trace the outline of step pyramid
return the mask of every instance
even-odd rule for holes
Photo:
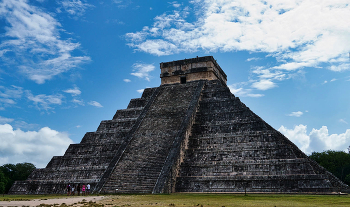
[[[16,181],[10,190],[10,194],[56,194],[65,192],[67,184],[90,184],[93,192],[98,193],[161,193],[184,192],[240,192],[283,193],[322,193],[337,192],[348,187],[332,174],[312,160],[287,138],[269,125],[232,94],[226,84],[226,75],[212,56],[207,56],[162,63],[160,64],[161,72],[161,83],[159,87],[145,89],[141,98],[132,99],[126,109],[118,110],[112,120],[102,121],[96,131],[86,133],[80,144],[71,144],[63,156],[54,156],[45,168],[35,170],[26,181]]]

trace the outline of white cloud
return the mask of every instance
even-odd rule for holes
[[[293,128],[295,129],[288,129],[282,125],[278,130],[282,133],[298,146],[301,150],[308,154],[309,154],[315,151],[317,152],[321,152],[325,150],[340,150],[345,151],[349,145],[350,141],[350,129],[347,129],[345,133],[339,134],[329,134],[327,126],[322,126],[319,130],[313,129],[308,135],[307,130],[307,126],[301,124]]]
[[[144,89],[140,89],[136,91],[139,93],[143,93]]]
[[[68,93],[72,95],[72,96],[76,96],[81,94],[81,92],[77,86],[73,87],[75,88],[64,90],[65,93]]]
[[[288,78],[286,74],[283,72],[278,70],[274,70],[270,68],[271,69],[267,69],[263,67],[254,67],[252,71],[252,73],[257,75],[260,80],[264,80],[269,79],[276,80],[280,81]]]
[[[71,15],[73,15],[82,16],[85,12],[88,9],[94,7],[93,5],[86,3],[85,2],[87,1],[73,0],[61,0],[57,2],[62,6],[62,7],[65,11]],[[60,12],[61,8],[57,8],[59,9],[56,11]]]
[[[349,123],[343,119],[340,119],[339,122],[347,124]]]
[[[12,126],[8,124],[3,124],[5,125],[0,125],[0,165],[8,163],[15,163],[28,162],[33,163],[37,167],[41,168],[45,167],[50,160],[54,156],[59,156],[63,155],[68,146],[73,143],[73,142],[66,133],[53,130],[48,127],[44,127],[37,131],[23,131],[19,129],[14,130]]]
[[[0,116],[0,124],[4,124],[9,123],[15,120],[11,118],[8,118]]]
[[[263,71],[270,74],[258,74],[256,82],[252,87],[263,90],[274,88],[276,85],[273,80],[281,81],[290,78],[301,69],[308,67],[322,67],[334,71],[340,71],[349,70],[348,55],[350,48],[350,21],[349,2],[342,0],[325,0],[321,2],[308,0],[303,1],[297,0],[282,1],[270,0],[263,1],[255,0],[250,1],[242,0],[192,0],[193,8],[180,9],[180,7],[172,12],[167,12],[154,18],[153,25],[144,27],[141,31],[126,34],[130,46],[136,50],[160,56],[184,52],[192,53],[201,50],[205,52],[215,52],[220,51],[224,52],[237,51],[263,52],[277,59],[277,66],[268,66]],[[193,21],[189,14],[191,10],[196,17]],[[274,78],[260,77],[264,75],[272,75]],[[246,61],[257,60],[253,58]]]
[[[37,124],[29,124],[24,121],[20,120],[16,120],[12,126],[15,128],[19,128],[23,130],[24,129],[34,129],[34,128],[36,129],[40,126]]]
[[[78,105],[84,106],[85,105],[83,100],[75,99],[73,99],[72,102]]]
[[[131,80],[129,79],[124,79],[123,81],[127,83],[131,82]]]
[[[134,72],[130,74],[132,75],[141,78],[146,79],[144,80],[150,81],[151,76],[150,75],[149,73],[153,71],[155,68],[156,67],[152,64],[135,63],[132,67]]]
[[[253,57],[254,58],[249,58],[245,61],[251,62],[249,61],[254,61],[261,60],[261,58]]]
[[[231,84],[233,85],[228,85],[229,88],[232,94],[233,93],[235,96],[240,97],[250,97],[257,98],[262,97],[265,95],[263,94],[258,94],[252,93],[252,89],[245,89],[242,87],[238,87],[237,84]]]
[[[176,1],[172,1],[174,2],[167,2],[173,6],[173,7],[178,8],[182,5],[180,4]]]
[[[8,99],[0,98],[0,103],[8,104],[12,105],[17,103],[11,99]]]
[[[27,0],[3,0],[0,4],[0,18],[4,20],[8,26],[4,28],[5,33],[1,34],[3,38],[0,45],[0,60],[4,62],[9,69],[16,68],[29,79],[41,84],[57,75],[68,71],[90,60],[89,56],[75,56],[71,54],[78,49],[80,45],[79,43],[73,43],[70,39],[64,40],[60,38],[61,25],[54,17],[47,13],[43,12],[40,8],[30,5]]]
[[[21,98],[23,93],[23,89],[24,88],[13,85],[10,85],[12,86],[9,88],[3,87],[5,86],[0,86],[0,97],[7,98]]]
[[[19,99],[22,97],[23,93],[23,88],[21,87],[16,86],[12,85],[13,86],[9,87],[0,86],[0,108],[6,109],[4,108],[7,107],[15,105],[17,103],[15,100]]]
[[[96,107],[99,108],[104,107],[98,102],[94,101],[90,101],[89,103],[88,101],[88,104]]]
[[[297,126],[292,130],[290,130],[286,128],[283,126],[282,126],[277,130],[279,131],[292,141],[295,144],[304,152],[306,153],[310,153],[308,150],[310,142],[310,138],[307,134],[307,126],[301,124]]]
[[[117,5],[117,7],[121,9],[124,8],[128,7],[132,2],[129,0],[113,0],[112,2]]]
[[[270,80],[266,79],[262,79],[257,82],[255,82],[250,86],[259,90],[267,90],[273,88],[277,86],[275,83]]]
[[[338,72],[348,70],[350,69],[350,64],[348,63],[341,63],[337,65],[333,65],[329,67],[330,70]]]
[[[157,40],[146,40],[145,42],[141,43],[137,46],[139,51],[143,51],[147,53],[153,54],[159,56],[168,55],[172,54],[172,50],[176,50],[176,46],[173,44],[163,40],[159,39]],[[134,44],[129,44],[130,46],[134,46]]]
[[[299,117],[303,115],[303,112],[299,111],[295,112],[291,112],[290,114],[287,115],[290,116]]]
[[[53,95],[40,94],[35,96],[29,91],[26,91],[27,95],[27,99],[33,102],[37,109],[42,110],[42,109],[47,111],[50,109],[54,109],[53,106],[54,105],[61,105],[63,101],[61,100],[65,97],[61,94]]]

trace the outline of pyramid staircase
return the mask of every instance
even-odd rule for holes
[[[255,192],[329,192],[336,191],[340,188],[347,187],[340,180],[311,160],[291,142],[279,132],[275,130],[255,114],[230,92],[228,88],[222,85],[220,81],[212,81],[207,83],[202,93],[202,98],[199,104],[199,109],[197,113],[185,157],[180,170],[180,174],[176,181],[176,192],[242,192],[246,191]]]

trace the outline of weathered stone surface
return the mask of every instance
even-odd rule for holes
[[[141,98],[132,99],[127,108],[116,112],[112,120],[102,121],[96,131],[86,133],[80,144],[71,144],[63,156],[55,156],[44,169],[36,169],[26,181],[16,182],[9,191],[13,194],[38,194],[63,193],[67,184],[90,184],[94,192],[119,193],[159,193],[182,192],[242,192],[246,191],[257,192],[330,192],[349,187],[310,159],[288,139],[265,122],[230,92],[226,84],[226,76],[212,56],[208,56],[165,63],[161,63],[162,83],[160,87],[145,89]]]
[[[292,143],[285,137],[266,123],[239,100],[232,95],[226,86],[219,81],[208,81],[202,93],[202,99],[199,103],[199,108],[196,117],[185,158],[181,166],[180,174],[176,181],[176,192],[241,192],[245,190],[253,192],[330,192],[339,186],[347,187],[332,175],[315,172],[321,168],[314,163]]]

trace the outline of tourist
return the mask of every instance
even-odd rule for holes
[[[71,187],[69,183],[67,186],[67,196],[69,196],[71,192]]]
[[[78,196],[80,196],[80,192],[81,188],[80,184],[77,185],[77,190]]]
[[[89,195],[90,191],[90,184],[87,184],[86,189],[87,195]]]
[[[85,191],[86,189],[84,183],[82,186],[82,195],[85,196]]]
[[[75,185],[72,185],[71,191],[71,195],[74,196],[75,194]]]

